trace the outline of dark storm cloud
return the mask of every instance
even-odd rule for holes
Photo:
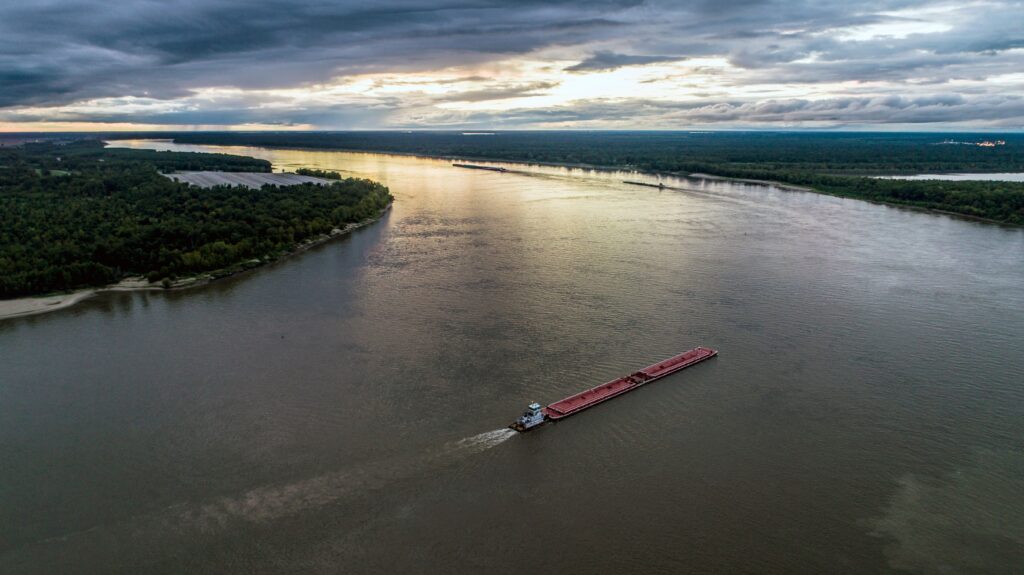
[[[557,43],[584,43],[620,27],[614,16],[635,2],[591,1],[583,9],[561,2],[497,2],[475,1],[426,4],[420,2],[384,1],[371,4],[315,1],[233,1],[121,2],[83,1],[44,1],[0,8],[0,106],[61,103],[87,97],[149,94],[159,97],[177,97],[183,88],[225,84],[244,87],[285,87],[304,82],[323,81],[338,73],[415,70],[487,60],[498,54],[519,54]]]
[[[679,60],[683,58],[672,56],[650,56],[619,54],[609,51],[598,51],[594,55],[576,64],[565,69],[570,72],[614,70],[623,67]]]
[[[25,112],[27,106],[46,108],[98,98],[142,97],[176,102],[205,87],[286,88],[327,82],[334,78],[366,73],[432,72],[454,66],[479,66],[544,50],[561,53],[560,61],[577,61],[562,71],[566,76],[603,72],[623,67],[714,57],[726,60],[739,72],[727,80],[734,92],[743,86],[773,84],[875,83],[876,90],[913,99],[930,84],[941,94],[955,81],[981,82],[1018,73],[1024,66],[1024,2],[999,0],[957,6],[930,0],[866,0],[852,5],[844,0],[597,0],[585,2],[469,0],[352,2],[320,0],[127,0],[116,3],[98,0],[37,0],[0,5],[0,120],[49,119],[45,112]],[[486,121],[511,125],[579,121],[619,120],[634,112],[640,118],[662,113],[664,120],[726,122],[745,113],[766,122],[830,121],[877,122],[887,113],[908,122],[944,117],[949,110],[984,121],[996,113],[1021,115],[1018,106],[998,84],[963,87],[957,92],[971,96],[959,104],[896,105],[872,96],[862,104],[835,99],[829,105],[796,97],[786,104],[716,99],[711,85],[693,109],[632,101],[614,105],[580,102],[577,108],[466,114],[431,107],[442,102],[483,102],[544,94],[558,83],[529,77],[504,78],[501,71],[457,82],[480,81],[480,87],[433,97],[261,108],[255,100],[189,104],[170,111],[121,110],[62,112],[65,121],[126,121],[169,124],[306,123],[335,128],[398,125],[410,118],[446,123]],[[864,29],[889,25],[909,27],[904,35],[864,34]],[[914,27],[935,20],[949,22],[949,27],[914,33]],[[958,10],[956,19],[942,18],[947,10]],[[392,113],[410,111],[396,121]]]

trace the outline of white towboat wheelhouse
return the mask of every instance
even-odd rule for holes
[[[542,413],[540,404],[535,402],[530,404],[527,409],[510,427],[518,431],[525,431],[544,423],[544,414]]]

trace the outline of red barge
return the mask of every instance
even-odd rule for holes
[[[704,347],[697,347],[642,369],[631,374],[578,393],[551,404],[543,408],[537,403],[530,404],[525,413],[508,427],[519,431],[527,431],[549,420],[561,419],[633,390],[645,384],[667,376],[717,355],[717,350]]]

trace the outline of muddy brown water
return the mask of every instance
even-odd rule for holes
[[[270,159],[278,170],[309,166],[382,181],[398,198],[390,214],[373,226],[267,268],[192,291],[107,294],[67,310],[0,323],[0,572],[7,573],[1013,573],[1024,561],[1024,231],[802,192],[718,181],[670,180],[670,190],[623,184],[622,180],[658,181],[638,174],[508,166],[523,173],[458,169],[444,161],[389,155],[194,146],[135,141],[128,146],[241,153]],[[719,357],[553,425],[520,436],[502,429],[530,401],[548,403],[700,344],[719,349]]]

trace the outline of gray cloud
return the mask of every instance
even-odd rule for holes
[[[584,43],[619,27],[611,17],[634,2],[596,1],[580,9],[568,3],[525,2],[513,3],[479,1],[449,2],[426,8],[419,2],[384,0],[367,9],[363,3],[275,0],[256,2],[233,0],[110,3],[98,0],[65,0],[0,6],[0,107],[21,104],[56,104],[92,97],[147,93],[159,97],[176,97],[186,88],[216,85],[247,87],[282,87],[325,80],[331,76],[374,71],[410,71],[487,61],[497,55],[519,54],[559,43]]]
[[[438,101],[455,102],[476,102],[507,99],[521,97],[542,95],[551,88],[556,87],[559,83],[551,82],[531,82],[524,84],[503,86],[485,89],[461,92],[439,98]]]
[[[837,128],[896,125],[918,129],[929,124],[957,126],[972,125],[979,127],[1018,130],[1024,129],[1024,97],[1016,95],[985,95],[973,96],[945,93],[918,97],[891,96],[877,97],[850,97],[813,100],[794,98],[744,102],[707,99],[695,102],[677,103],[642,99],[623,101],[594,100],[541,109],[514,108],[509,110],[466,112],[433,109],[404,116],[404,120],[395,120],[397,114],[407,109],[408,103],[398,99],[361,105],[350,104],[312,108],[279,110],[270,116],[261,110],[229,105],[200,110],[185,110],[163,113],[112,113],[73,115],[64,119],[71,121],[138,122],[185,126],[194,125],[224,126],[251,123],[259,123],[284,127],[309,124],[323,125],[340,120],[350,127],[360,129],[386,125],[399,128],[419,128],[430,127],[460,129],[493,128],[509,129],[577,126],[582,127],[684,129],[696,126],[743,128],[790,126]],[[17,118],[23,121],[46,120],[46,115]],[[10,113],[0,110],[0,120],[12,119]]]
[[[795,125],[836,128],[893,125],[920,127],[927,124],[957,125],[971,123],[986,127],[1019,130],[1024,128],[1024,97],[1015,95],[969,98],[956,94],[938,94],[924,97],[887,96],[883,97],[839,98],[819,100],[783,99],[752,102],[712,101],[677,103],[647,100],[580,102],[572,106],[543,109],[514,109],[497,114],[489,112],[463,114],[448,112],[430,120],[436,124],[462,129],[489,126],[511,129],[529,126],[558,127],[568,124],[585,127],[592,123],[608,124],[608,118],[628,119],[628,123],[610,126],[624,128],[635,125],[668,129],[682,129],[702,125],[749,128]]]
[[[620,54],[609,51],[599,51],[588,58],[572,66],[566,68],[565,70],[571,72],[598,71],[612,70],[627,66],[640,65],[679,60],[683,58],[672,56],[649,56]]]
[[[260,107],[257,100],[194,102],[171,111],[119,111],[62,113],[61,120],[224,125],[247,122],[315,125],[327,128],[394,127],[414,124],[531,126],[565,122],[617,125],[625,119],[720,123],[747,121],[754,123],[917,123],[973,121],[1019,125],[1019,102],[1004,84],[984,81],[1024,70],[1024,1],[1002,0],[960,7],[950,30],[860,39],[839,33],[852,27],[918,24],[949,7],[934,0],[864,0],[853,9],[840,0],[644,0],[545,1],[449,0],[427,4],[413,0],[379,0],[372,4],[327,0],[188,0],[107,2],[100,0],[40,0],[0,5],[0,118],[15,121],[55,119],[53,114],[26,111],[26,107],[52,107],[98,98],[141,96],[175,102],[204,87],[273,88],[295,87],[363,73],[436,71],[453,66],[486,66],[504,58],[549,51],[579,62],[561,71],[567,75],[607,71],[623,67],[707,57],[721,57],[739,70],[727,80],[731,95],[751,85],[813,86],[845,82],[852,98],[768,100],[716,98],[717,86],[701,86],[696,101],[681,105],[637,99],[626,102],[584,102],[543,110],[461,113],[436,108],[443,102],[479,102],[542,95],[555,86],[554,82],[480,76],[459,81],[480,83],[480,87],[442,96],[304,105],[300,108]]]

